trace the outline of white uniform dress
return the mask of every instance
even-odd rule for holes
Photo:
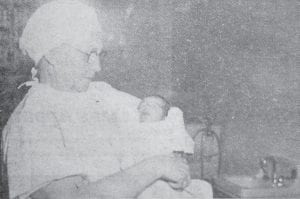
[[[69,175],[82,174],[87,175],[91,182],[95,180],[119,171],[122,169],[122,163],[117,155],[121,146],[115,145],[115,138],[122,133],[120,121],[124,121],[123,116],[129,121],[137,120],[137,112],[136,107],[141,100],[133,96],[115,89],[103,82],[96,83],[91,83],[87,92],[78,93],[62,92],[41,84],[37,84],[32,87],[13,113],[6,126],[3,132],[5,162],[7,163],[9,180],[10,196],[12,198],[25,192],[29,192],[54,179],[61,178]],[[178,140],[184,139],[179,136]],[[166,189],[173,191],[170,187]]]

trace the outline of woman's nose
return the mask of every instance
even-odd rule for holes
[[[97,72],[101,70],[100,62],[99,57],[96,53],[92,53],[94,54],[91,54],[88,61],[90,69],[95,72]]]

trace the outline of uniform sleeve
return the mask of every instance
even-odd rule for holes
[[[31,190],[43,183],[62,176],[66,171],[65,167],[67,163],[62,164],[65,152],[63,135],[58,127],[54,116],[46,112],[31,112],[23,109],[21,112],[14,112],[5,129],[6,138],[5,145],[5,152],[8,171],[10,192],[10,196],[14,197],[20,194]]]

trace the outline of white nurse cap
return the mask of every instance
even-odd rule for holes
[[[89,53],[93,50],[101,51],[102,47],[102,43],[101,39],[102,31],[101,27],[98,21],[95,9],[75,0],[55,0],[42,6],[35,11],[28,21],[19,42],[20,48],[22,51],[27,53],[35,62],[36,65],[41,58],[51,50],[63,44],[67,44],[77,49],[86,53]]]

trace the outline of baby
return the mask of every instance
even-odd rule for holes
[[[168,101],[163,97],[159,95],[151,95],[153,96],[149,96],[142,99],[138,106],[139,118],[139,120],[140,124],[148,129],[148,133],[150,131],[155,132],[155,129],[150,128],[159,126],[166,136],[173,134],[170,132],[175,131],[180,132],[184,134],[186,133],[181,131],[180,130],[180,123],[184,123],[180,121],[180,116],[182,116],[182,112],[178,108],[172,107],[172,109]],[[179,151],[175,150],[173,151],[177,154],[182,152],[184,151]],[[147,131],[144,128],[144,132]]]
[[[183,119],[183,113],[179,108],[171,107],[168,101],[164,98],[158,95],[152,95],[142,99],[137,107],[138,115],[138,123],[128,123],[120,129],[124,130],[122,135],[118,139],[122,141],[117,144],[119,150],[119,154],[122,170],[148,157],[159,155],[169,154],[173,152],[182,152],[193,153],[194,145],[193,140],[190,138],[185,129]]]
[[[149,122],[155,122],[164,120],[167,117],[170,106],[169,102],[163,97],[158,95],[154,95],[143,98],[142,100],[138,106],[139,117],[139,121],[142,123]]]

